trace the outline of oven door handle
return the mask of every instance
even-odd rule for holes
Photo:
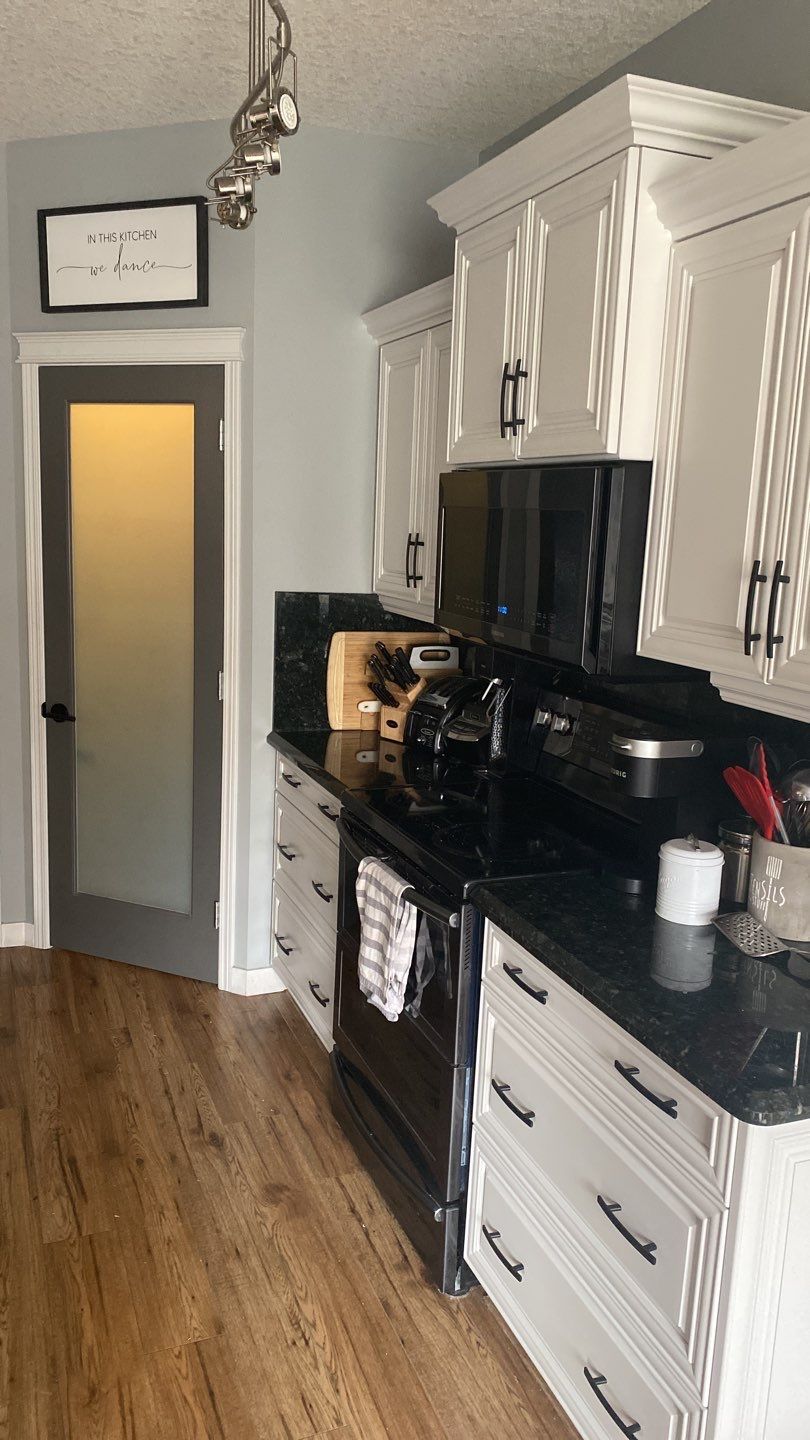
[[[424,896],[412,886],[403,892],[403,898],[429,917],[453,929],[460,928],[461,918],[459,913]],[[381,859],[387,862],[389,857],[372,854],[359,845],[350,832],[342,816],[335,821],[340,840],[351,857],[358,863],[367,858]]]

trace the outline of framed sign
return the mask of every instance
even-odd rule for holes
[[[38,210],[38,221],[41,305],[45,312],[206,306],[208,302],[208,243],[207,210],[203,197]]]

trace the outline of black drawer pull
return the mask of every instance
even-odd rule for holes
[[[496,1081],[493,1077],[491,1084],[494,1091],[508,1108],[524,1123],[531,1128],[535,1117],[535,1112],[531,1110],[524,1110],[509,1099],[510,1085],[506,1083]]]
[[[279,842],[277,844],[277,848],[284,858],[292,862],[296,857],[296,853],[291,851],[285,845]]]
[[[641,1433],[641,1425],[637,1422],[632,1422],[627,1426],[602,1393],[602,1387],[608,1383],[604,1375],[592,1375],[586,1365],[583,1372],[587,1382],[591,1388],[599,1402],[626,1440],[631,1440]]]
[[[486,1225],[482,1225],[482,1232],[485,1239],[501,1263],[518,1282],[522,1282],[525,1265],[521,1262],[511,1263],[495,1243],[501,1236],[500,1232],[494,1229],[488,1229]]]
[[[657,1244],[651,1241],[643,1242],[633,1235],[617,1217],[623,1208],[619,1203],[607,1201],[602,1195],[597,1194],[597,1202],[603,1212],[627,1242],[652,1265],[657,1264]]]
[[[294,947],[288,947],[283,944],[283,939],[287,937],[280,937],[274,933],[274,938],[279,949],[286,957],[293,953]]]
[[[546,1004],[548,996],[548,991],[535,989],[522,979],[523,972],[520,967],[510,965],[505,963],[504,969],[509,978],[524,991],[541,1004]]]
[[[416,532],[413,542],[413,570],[411,576],[411,580],[414,586],[424,580],[423,574],[416,574],[416,568],[419,548],[424,548],[425,542],[420,539],[420,532]]]
[[[319,984],[316,982],[308,981],[309,988],[315,999],[322,1007],[327,1007],[330,1002],[330,997],[325,997],[318,993],[320,988]]]
[[[677,1100],[670,1098],[661,1098],[648,1089],[639,1081],[635,1078],[639,1073],[638,1067],[632,1066],[626,1066],[617,1060],[613,1062],[616,1069],[622,1076],[634,1089],[666,1114],[673,1118],[677,1118]]]
[[[767,583],[767,575],[761,572],[761,561],[758,559],[753,562],[749,583],[746,605],[744,627],[744,653],[748,656],[752,655],[753,644],[761,640],[761,632],[753,632],[752,628],[756,589],[757,583]]]
[[[509,371],[509,364],[507,360],[504,364],[501,380],[499,412],[500,434],[501,438],[506,438],[506,426],[507,424],[505,412],[506,392],[506,387],[510,378]]]
[[[784,563],[780,558],[775,565],[767,618],[766,647],[766,655],[769,660],[774,658],[775,647],[783,643],[784,635],[775,633],[776,623],[776,616],[779,593],[779,586],[790,583],[790,576],[784,574]]]
[[[519,380],[528,378],[528,373],[525,369],[521,368],[521,360],[519,357],[512,379],[513,386],[512,395],[512,414],[510,424],[512,429],[513,435],[517,435],[518,429],[525,424],[525,418],[518,417],[517,412],[518,390]]]
[[[334,811],[325,803],[318,802],[317,807],[322,814],[331,821],[336,823],[338,818],[338,813]]]
[[[282,771],[282,777],[289,786],[296,789],[301,788],[302,782],[294,778],[286,772]]]
[[[311,883],[314,890],[324,902],[331,903],[334,897],[332,893],[327,893],[321,883],[312,881]]]
[[[413,543],[413,535],[409,532],[406,545],[405,568],[406,588],[410,588],[411,584],[414,583],[412,580],[410,564],[410,554]]]

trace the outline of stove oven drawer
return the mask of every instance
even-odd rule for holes
[[[271,942],[272,962],[316,1033],[328,1049],[332,1048],[332,1021],[335,993],[335,940],[325,941],[307,921],[298,902],[287,894],[280,882],[274,885]]]
[[[298,896],[306,917],[324,938],[332,941],[336,930],[338,875],[338,849],[293,805],[277,794],[275,810],[275,856],[274,879],[280,880],[288,891]]]

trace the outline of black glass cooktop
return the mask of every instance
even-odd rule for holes
[[[567,821],[559,800],[540,785],[522,778],[501,780],[481,776],[464,768],[421,777],[409,783],[400,777],[386,784],[382,776],[368,789],[344,793],[343,807],[390,845],[455,892],[464,893],[476,883],[529,875],[600,870],[603,859]]]

